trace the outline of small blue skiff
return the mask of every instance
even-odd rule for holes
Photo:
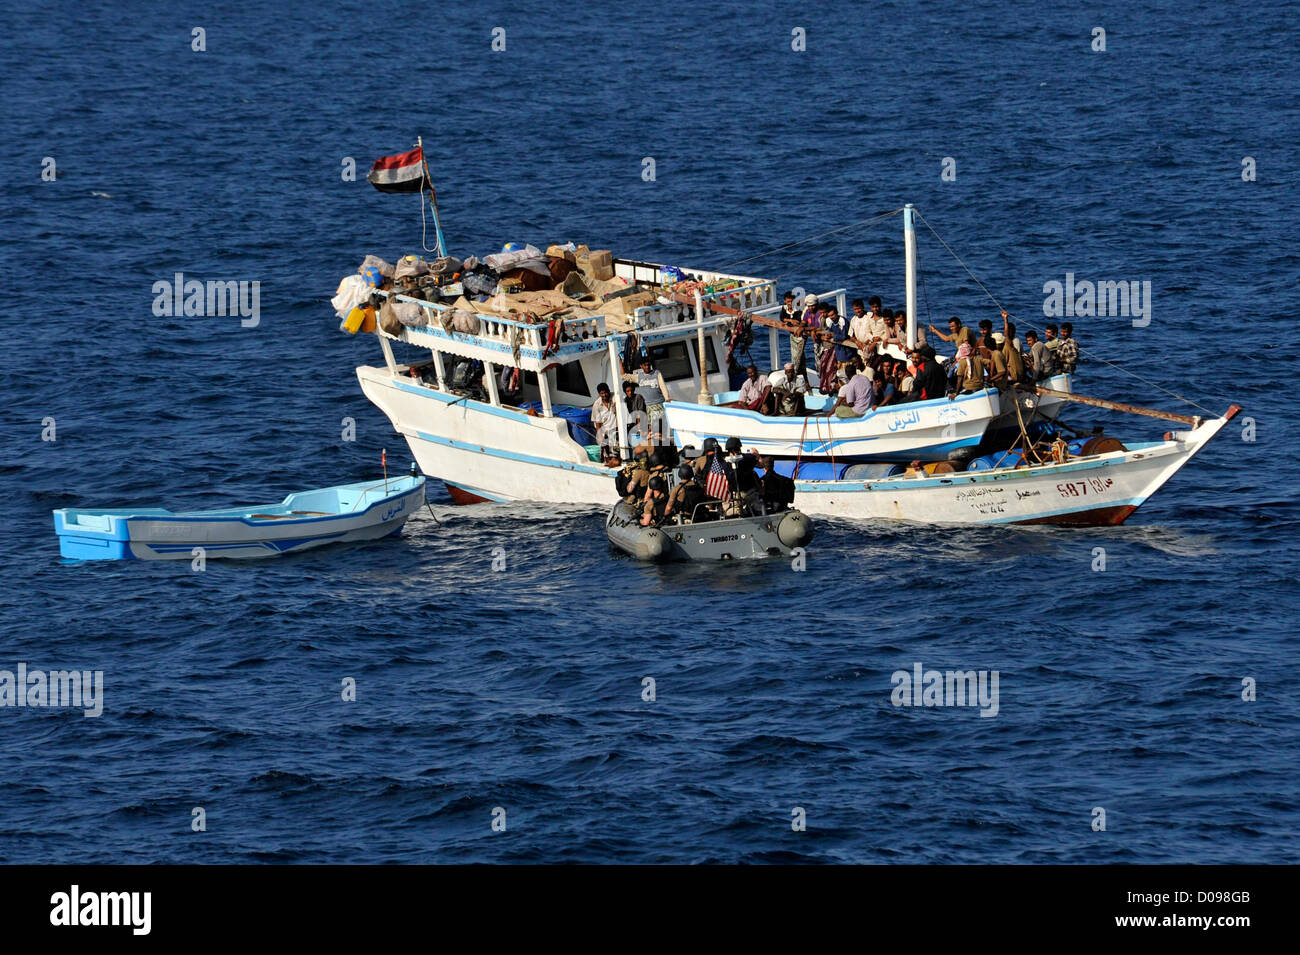
[[[199,547],[208,558],[262,558],[338,542],[372,540],[398,533],[409,516],[425,502],[425,477],[409,476],[292,493],[278,504],[208,511],[174,512],[160,508],[134,508],[102,510],[63,508],[52,512],[63,558],[75,559],[191,559]]]

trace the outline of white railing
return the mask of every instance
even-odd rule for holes
[[[520,343],[522,347],[545,348],[549,322],[532,323],[478,312],[472,312],[480,321],[480,330],[477,335],[443,328],[441,319],[444,313],[453,310],[453,306],[443,303],[435,303],[396,293],[391,296],[396,301],[413,303],[429,311],[428,327],[473,338],[481,338],[491,342],[509,345],[512,337],[512,329],[521,329],[523,333]],[[595,316],[586,318],[564,319],[563,324],[569,342],[576,340],[606,337],[605,316]],[[406,326],[411,330],[418,331],[426,326]]]
[[[749,312],[755,312],[780,305],[776,299],[775,284],[767,280],[757,280],[752,284],[732,289],[702,294],[701,298],[707,302],[713,302],[728,308]],[[633,328],[638,331],[660,330],[676,324],[695,324],[694,306],[690,304],[674,303],[644,306],[635,310],[632,320]],[[730,316],[720,316],[715,314],[705,319],[705,327],[730,322]]]

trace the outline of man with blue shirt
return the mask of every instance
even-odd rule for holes
[[[846,342],[849,337],[849,324],[838,312],[834,305],[829,305],[826,323],[827,328],[835,345],[835,358],[840,369],[844,370],[846,365],[857,358],[857,350]]]

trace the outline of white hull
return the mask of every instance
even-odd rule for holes
[[[391,374],[385,368],[363,366],[356,369],[364,394],[387,415],[397,431],[404,436],[422,472],[465,494],[457,499],[463,502],[473,497],[491,501],[538,501],[600,505],[607,508],[615,497],[614,471],[588,459],[586,451],[569,437],[566,423],[560,418],[532,417],[513,410],[460,398]]]
[[[1227,423],[1228,417],[1212,419],[1172,440],[1140,445],[1129,450],[1073,459],[1064,464],[863,481],[796,481],[796,507],[809,515],[851,519],[906,521],[928,524],[999,524],[1003,523],[1120,524],[1184,465]],[[466,495],[457,500],[534,501],[608,506],[616,496],[613,471],[587,459],[584,450],[570,439],[563,420],[538,417],[463,399],[393,376],[386,369],[362,366],[356,370],[366,396],[384,411],[407,441],[423,473],[441,479]]]
[[[1177,472],[1224,426],[1228,417],[1209,420],[1177,439],[1141,445],[1129,450],[1074,459],[1063,464],[936,475],[918,479],[901,477],[871,481],[796,481],[797,504],[805,513],[855,519],[908,521],[929,524],[1001,524],[1005,523],[1120,524]]]
[[[679,444],[702,446],[704,439],[738,437],[745,448],[780,457],[827,458],[860,458],[880,461],[945,460],[951,450],[978,445],[989,425],[1001,410],[998,393],[990,388],[982,392],[946,399],[886,406],[856,418],[827,417],[818,415],[785,417],[766,416],[750,410],[673,401],[665,405],[666,416]]]
[[[1001,412],[989,425],[989,433],[994,434],[1001,431],[1010,430],[1019,431],[1021,417],[1027,427],[1032,420],[1056,420],[1068,400],[1048,395],[1027,398],[1022,394],[1019,399],[1023,402],[1020,416],[1004,393],[1001,399]],[[1068,393],[1072,393],[1072,375],[1062,374],[1048,379],[1040,383],[1045,388]]]
[[[335,543],[374,540],[398,533],[406,521],[425,501],[425,478],[403,476],[292,494],[278,504],[209,511],[174,512],[161,508],[95,510],[78,508],[56,509],[53,515],[63,557],[77,560],[124,559],[191,560],[199,548],[205,558],[253,559],[280,555]],[[318,511],[315,507],[330,507],[331,511]]]

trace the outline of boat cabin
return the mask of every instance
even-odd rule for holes
[[[468,404],[512,409],[539,416],[569,418],[571,437],[589,447],[595,436],[574,424],[589,420],[600,382],[610,385],[620,417],[621,446],[627,448],[627,423],[621,385],[624,356],[631,336],[638,351],[643,346],[663,378],[669,399],[693,402],[705,394],[726,400],[730,390],[726,356],[733,318],[705,311],[703,302],[714,302],[751,313],[775,313],[780,307],[773,280],[698,269],[670,269],[665,265],[618,258],[612,261],[615,278],[626,287],[604,301],[567,299],[558,292],[534,293],[551,297],[544,300],[500,293],[482,302],[432,302],[389,290],[377,294],[417,305],[424,323],[404,325],[398,335],[376,329],[390,373],[439,392],[460,394]],[[698,288],[699,305],[686,304],[669,297],[685,281]],[[483,376],[469,381],[460,373],[465,359],[483,362]],[[772,354],[776,354],[777,329],[772,329]],[[619,300],[648,301],[630,308]],[[517,370],[518,375],[502,375],[502,369]]]

